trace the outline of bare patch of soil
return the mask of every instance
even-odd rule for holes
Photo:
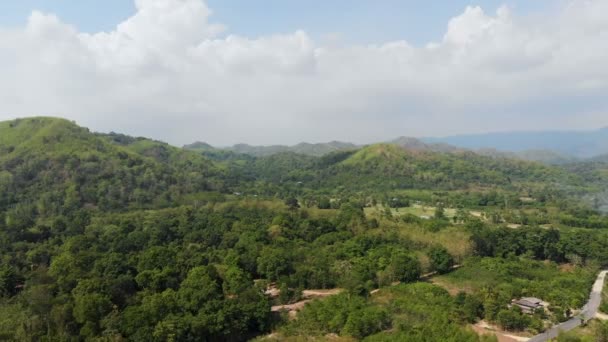
[[[471,326],[475,332],[480,335],[495,335],[499,342],[524,342],[529,340],[529,337],[515,335],[509,332],[502,331],[501,329],[495,326],[491,325],[486,322],[482,320],[474,325]]]

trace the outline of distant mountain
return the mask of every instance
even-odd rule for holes
[[[259,146],[255,146],[247,144],[237,144],[223,149],[227,150],[242,154],[246,154],[256,156],[267,156],[283,152],[288,152],[291,147],[283,145]]]
[[[608,128],[592,131],[550,131],[528,132],[506,132],[453,136],[434,138],[425,138],[420,140],[426,143],[444,143],[455,146],[474,150],[492,148],[503,151],[517,152],[530,151],[553,151],[558,154],[567,157],[589,158],[608,153]]]
[[[196,151],[210,151],[215,150],[215,148],[209,144],[204,142],[196,142],[191,144],[185,145],[183,147],[184,149]]]
[[[493,148],[484,148],[473,151],[476,153],[485,156],[503,158],[516,159],[528,161],[533,161],[551,165],[558,165],[572,163],[583,160],[578,158],[568,156],[549,150],[529,150],[514,152],[501,151]]]
[[[186,145],[182,148],[189,150],[204,152],[215,151],[230,151],[239,154],[244,154],[259,157],[268,156],[280,153],[290,152],[310,156],[322,156],[332,152],[348,150],[357,148],[357,145],[350,143],[335,141],[325,143],[318,143],[314,144],[308,143],[302,143],[292,146],[282,145],[260,146],[256,146],[245,144],[237,144],[230,147],[223,147],[221,148],[215,147],[203,142],[196,142],[192,144]]]
[[[518,159],[518,160],[531,161],[554,165],[570,163],[578,161],[579,159],[561,154],[557,152],[549,150],[527,150],[515,152],[502,151],[492,148],[469,149],[455,146],[445,143],[427,143],[420,139],[411,137],[401,137],[387,142],[387,144],[396,145],[410,151],[439,152],[440,153],[454,153],[473,152],[482,156],[497,158]]]
[[[183,146],[184,149],[203,153],[207,157],[214,160],[242,159],[246,156],[255,157],[265,157],[285,153],[294,153],[303,155],[319,157],[335,152],[356,150],[362,147],[351,143],[334,141],[327,143],[302,143],[291,146],[282,145],[256,146],[245,144],[239,144],[228,147],[217,148],[205,142],[197,142]],[[562,164],[574,162],[579,159],[548,150],[527,150],[515,152],[503,151],[493,148],[469,149],[455,146],[445,143],[426,142],[417,138],[403,136],[398,138],[384,142],[384,144],[394,145],[409,151],[422,152],[459,153],[469,151],[484,156],[499,158],[506,158],[540,162],[547,164]]]
[[[591,159],[591,161],[596,162],[604,163],[608,163],[608,153],[606,154],[600,155],[595,157]]]
[[[547,164],[564,164],[576,162],[581,159],[575,157],[562,154],[554,151],[548,150],[527,150],[514,153],[514,158],[517,158],[530,161],[535,161]]]
[[[556,167],[522,160],[484,156],[468,150],[460,150],[449,153],[407,148],[388,143],[365,146],[327,166],[310,173],[319,177],[315,180],[329,188],[347,187],[351,190],[376,189],[426,188],[431,187],[438,189],[467,189],[471,187],[479,187],[512,186],[519,182],[527,183],[548,182],[568,184],[578,176],[571,175]],[[313,179],[308,181],[314,183]]]
[[[403,148],[407,150],[416,151],[423,151],[442,152],[446,153],[461,152],[466,150],[461,148],[460,148],[443,143],[426,143],[419,139],[411,137],[405,137],[403,136],[386,143],[396,145]]]
[[[354,144],[345,142],[333,141],[332,142],[324,143],[313,144],[307,143],[301,143],[294,146],[290,148],[290,152],[314,156],[321,156],[333,152],[354,149],[359,147]]]
[[[469,151],[485,156],[516,159],[540,162],[546,164],[566,164],[593,158],[604,155],[603,159],[608,159],[608,127],[594,131],[570,131],[510,132],[452,136],[448,137],[416,138],[403,136],[383,143],[398,146],[411,151],[454,153]],[[301,143],[293,146],[281,145],[259,146],[244,144],[238,144],[228,147],[215,147],[203,142],[197,142],[184,146],[185,149],[204,153],[208,157],[216,160],[233,158],[240,155],[247,155],[255,157],[261,157],[290,152],[310,156],[323,156],[333,152],[354,150],[364,146],[346,142],[333,141],[326,143]]]
[[[327,143],[308,143],[304,142],[293,146],[281,145],[258,146],[246,144],[238,144],[228,147],[214,147],[207,143],[203,142],[196,142],[182,147],[185,149],[200,152],[204,152],[207,156],[211,153],[230,152],[240,155],[247,155],[257,157],[264,157],[282,153],[293,153],[310,156],[320,157],[334,152],[354,150],[364,146],[351,143],[336,141],[332,141]],[[411,137],[400,137],[386,142],[386,144],[396,145],[410,151],[417,151],[440,152],[448,153],[462,151],[466,150],[443,143],[426,143],[419,139]]]

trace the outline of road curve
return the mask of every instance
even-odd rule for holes
[[[569,331],[581,325],[583,318],[585,322],[595,317],[599,308],[601,300],[601,294],[603,287],[605,278],[608,271],[604,270],[599,273],[591,291],[589,301],[583,306],[581,314],[574,317],[567,321],[555,326],[543,333],[535,336],[529,339],[528,342],[545,342],[557,337],[561,331]]]

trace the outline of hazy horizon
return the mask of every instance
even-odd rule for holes
[[[336,142],[337,143],[348,143],[360,146],[369,144],[389,142],[401,138],[412,138],[420,140],[431,140],[431,141],[444,139],[464,137],[471,137],[491,135],[532,134],[530,133],[558,134],[575,134],[596,133],[604,130],[608,130],[608,126],[585,129],[525,130],[487,131],[479,132],[473,132],[450,135],[433,135],[423,136],[401,135],[382,137],[376,140],[364,141],[354,141],[336,139],[326,140],[303,140],[292,143],[287,143],[279,141],[263,144],[257,144],[245,141],[235,140],[235,142],[227,144],[221,144],[206,140],[203,138],[197,139],[181,144],[175,144],[156,136],[131,134],[125,131],[119,129],[99,130],[67,117],[55,116],[23,116],[19,117],[9,117],[1,121],[7,121],[27,118],[46,117],[73,121],[75,124],[88,129],[95,133],[104,134],[122,134],[138,138],[144,138],[164,142],[176,147],[181,147],[196,143],[204,143],[216,148],[227,148],[243,144],[258,147],[283,146],[294,146],[300,144],[324,144]]]

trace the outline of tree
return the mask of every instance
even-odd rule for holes
[[[356,311],[355,311],[350,314],[341,332],[344,335],[351,336],[360,339],[388,328],[391,322],[390,317],[386,311],[378,308],[368,308]]]
[[[206,302],[221,298],[220,285],[218,282],[218,275],[214,268],[210,266],[201,266],[193,268],[188,274],[188,275],[181,284],[178,292],[179,302],[183,308],[193,313],[197,313]]]
[[[455,298],[458,310],[460,317],[464,322],[469,323],[475,323],[478,319],[483,317],[484,311],[483,303],[477,295],[471,294],[467,294],[464,292],[459,292]]]
[[[510,309],[504,309],[499,312],[497,316],[497,322],[504,330],[518,331],[522,330],[526,328],[528,324],[528,317],[523,315],[519,307],[515,306]]]
[[[449,272],[452,268],[454,264],[453,257],[449,253],[445,247],[439,245],[434,247],[427,253],[430,260],[431,268],[434,271],[438,272],[439,274],[443,274]]]
[[[341,205],[337,216],[335,220],[335,224],[338,229],[343,230],[349,229],[353,232],[359,231],[359,228],[367,226],[364,212],[363,207],[357,204],[350,202],[346,202]]]
[[[412,282],[418,280],[421,274],[421,267],[420,263],[417,258],[411,256],[406,253],[401,251],[398,251],[393,253],[390,264],[389,264],[388,268],[392,275],[392,279],[403,282]]]
[[[497,320],[498,313],[500,312],[501,308],[500,304],[499,304],[495,298],[487,298],[484,302],[483,304],[484,314],[485,319],[489,320],[491,322],[496,322]]]
[[[438,205],[435,210],[434,215],[435,218],[438,219],[444,219],[445,217],[445,211],[443,205]]]
[[[5,265],[1,265],[0,268],[0,296],[12,296],[16,294],[18,290],[18,286],[23,280],[15,271],[13,267]]]
[[[236,295],[240,293],[247,288],[251,286],[252,282],[248,274],[246,273],[240,268],[234,265],[235,266],[228,266],[223,275],[223,290],[226,295]]]
[[[278,280],[280,276],[286,274],[290,268],[290,261],[286,250],[272,247],[265,247],[261,252],[259,257],[257,259],[257,270],[260,275],[265,276],[268,280],[273,281]]]
[[[331,207],[331,203],[329,199],[330,198],[325,197],[321,197],[319,200],[318,207],[320,209],[330,209]]]
[[[290,210],[294,210],[300,207],[299,203],[297,199],[298,198],[290,197],[285,200],[285,204],[287,205]]]
[[[84,325],[84,336],[94,336],[99,331],[101,319],[112,310],[112,304],[108,296],[98,293],[90,293],[88,294],[76,294],[74,297],[74,309],[73,314],[76,321]]]
[[[410,203],[408,199],[398,198],[399,197],[394,197],[388,201],[389,207],[394,208],[410,207]]]
[[[155,325],[153,335],[156,341],[162,341],[173,342],[185,340],[188,338],[189,322],[183,317],[178,316],[174,315],[170,315]]]

